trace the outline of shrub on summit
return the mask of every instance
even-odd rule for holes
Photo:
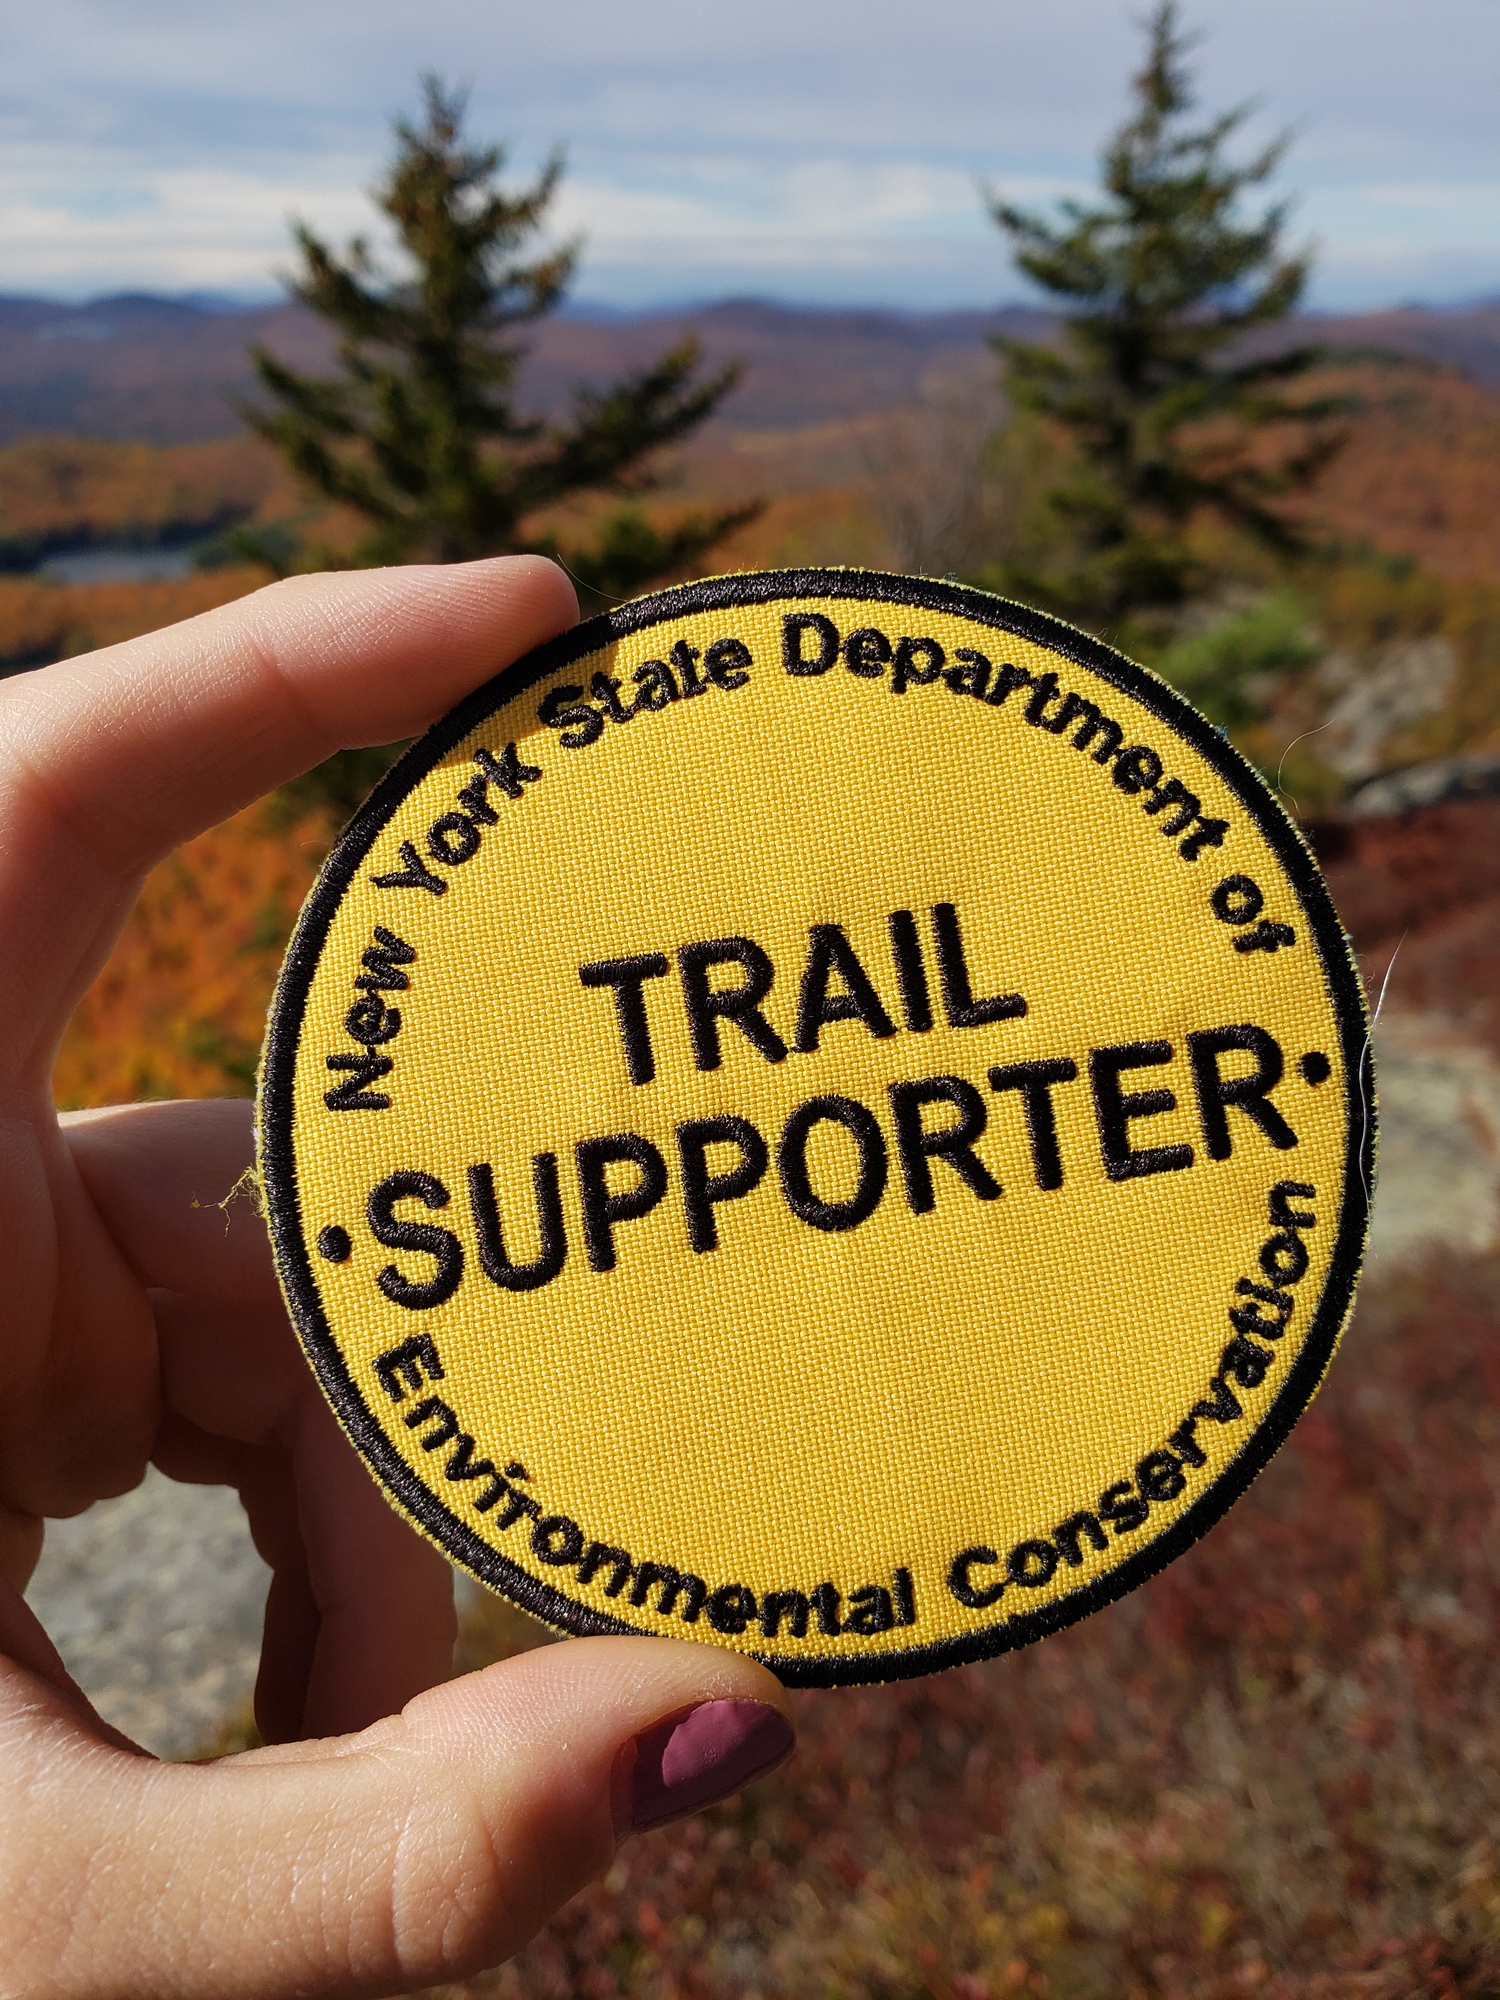
[[[1241,107],[1193,128],[1191,82],[1173,0],[1162,0],[1151,17],[1146,61],[1134,80],[1135,113],[1108,142],[1102,161],[1103,199],[1093,206],[1068,200],[1054,221],[993,197],[991,214],[1015,247],[1016,263],[1065,311],[1061,339],[1043,344],[997,338],[1016,421],[1005,451],[1022,455],[1028,424],[1059,444],[1024,483],[1031,489],[1005,550],[978,579],[1082,621],[1111,625],[1177,608],[1213,581],[1187,531],[1208,517],[1275,556],[1294,555],[1304,544],[1283,503],[1304,488],[1343,442],[1341,397],[1290,389],[1326,358],[1318,347],[1266,343],[1294,312],[1305,290],[1310,258],[1284,248],[1287,203],[1275,201],[1256,217],[1241,214],[1243,197],[1269,179],[1283,155],[1284,138],[1237,164],[1224,148],[1247,114]]]
[[[576,265],[577,244],[565,244],[526,262],[521,248],[541,230],[563,167],[555,155],[530,187],[511,192],[499,183],[502,149],[470,145],[463,134],[464,100],[429,76],[421,125],[398,121],[396,157],[375,201],[393,225],[408,268],[402,275],[382,273],[363,237],[341,259],[303,223],[295,227],[303,268],[292,290],[338,333],[340,373],[326,379],[299,374],[262,347],[252,354],[269,403],[244,409],[246,419],[318,495],[357,516],[364,529],[351,551],[239,543],[275,569],[454,561],[518,551],[560,556],[588,593],[619,598],[685,566],[760,510],[758,504],[692,514],[663,530],[627,497],[643,488],[651,454],[688,434],[712,412],[739,378],[737,366],[704,376],[696,342],[685,338],[645,369],[596,392],[579,392],[570,419],[554,426],[518,413],[515,376],[526,351],[514,334],[559,306]],[[574,496],[600,492],[625,494],[591,542],[561,547],[554,534],[529,531],[528,518]]]

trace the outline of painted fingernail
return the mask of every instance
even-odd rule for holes
[[[725,1700],[705,1702],[687,1713],[659,1724],[635,1738],[633,1766],[626,1781],[622,1831],[639,1832],[658,1827],[723,1799],[781,1763],[794,1748],[794,1729],[776,1709],[754,1700]]]

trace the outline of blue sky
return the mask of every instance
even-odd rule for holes
[[[1121,113],[1145,0],[574,0],[51,0],[45,8],[4,0],[0,110],[0,289],[77,297],[120,287],[264,294],[285,259],[289,210],[339,237],[369,222],[364,195],[387,150],[391,114],[413,105],[417,72],[428,67],[471,83],[475,131],[507,138],[517,172],[562,140],[571,162],[556,225],[588,237],[576,296],[626,308],[746,293],[800,301],[938,307],[1025,296],[975,195],[980,176],[1033,203],[1088,187],[1100,138]],[[1295,228],[1320,246],[1315,303],[1339,308],[1500,295],[1500,0],[1188,0],[1206,108],[1260,99],[1259,133],[1288,124],[1297,136],[1281,180],[1299,199]]]

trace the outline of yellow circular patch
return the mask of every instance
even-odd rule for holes
[[[745,575],[660,593],[565,634],[481,688],[407,753],[338,843],[301,919],[276,1002],[262,1080],[261,1148],[280,1271],[307,1353],[346,1429],[398,1506],[465,1568],[559,1628],[695,1638],[757,1654],[788,1681],[823,1685],[908,1675],[1010,1649],[1104,1605],[1186,1548],[1264,1466],[1317,1387],[1349,1310],[1364,1236],[1373,1144],[1372,1079],[1360,982],[1313,860],[1263,783],[1217,732],[1161,681],[1072,629],[985,594],[897,576],[831,571]]]

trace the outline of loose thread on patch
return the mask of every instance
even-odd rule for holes
[[[1290,800],[1294,811],[1300,812],[1300,806],[1294,795],[1284,789],[1281,780],[1287,758],[1299,743],[1331,726],[1332,717],[1322,724],[1301,734],[1286,746],[1279,761],[1275,783],[1275,790],[1284,798]]]
[[[1373,1056],[1373,1033],[1381,1015],[1396,960],[1409,932],[1409,927],[1402,934],[1388,961],[1366,1035],[1359,1065],[1359,1090],[1363,1123],[1368,1124],[1371,1108],[1366,1095],[1365,1079],[1367,1067]],[[1361,1159],[1361,1176],[1368,1206],[1373,1199],[1373,1191]]]
[[[230,1204],[242,1196],[248,1196],[258,1216],[264,1221],[269,1215],[263,1180],[253,1165],[246,1167],[222,1199],[214,1204],[225,1216],[226,1229],[230,1219],[228,1213]]]
[[[603,591],[600,587],[588,583],[577,575],[560,557],[554,554],[550,557],[580,588],[617,604],[622,604],[631,600]]]

